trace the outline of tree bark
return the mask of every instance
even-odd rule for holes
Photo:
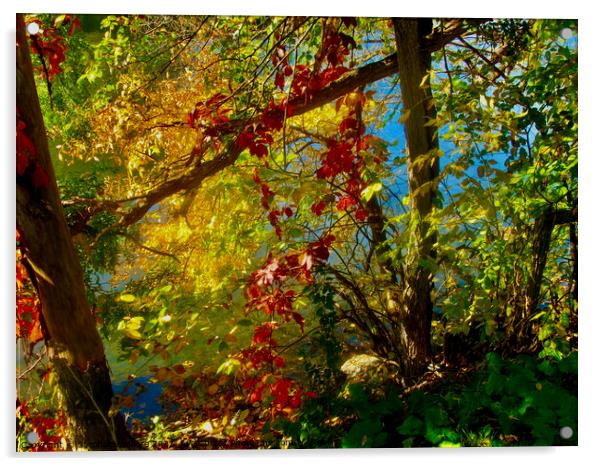
[[[542,282],[545,267],[550,246],[552,233],[555,226],[570,223],[571,225],[577,222],[577,209],[556,209],[550,207],[535,221],[533,238],[533,256],[530,274],[528,280],[525,303],[525,313],[522,317],[525,322],[534,315],[540,300]],[[577,260],[575,249],[574,258],[575,264]],[[571,234],[571,248],[573,238]]]
[[[432,33],[432,19],[395,19],[394,24],[403,108],[406,113],[405,127],[407,166],[411,212],[410,237],[400,313],[401,334],[400,344],[405,360],[401,361],[405,376],[416,376],[422,374],[431,357],[431,325],[433,306],[431,295],[433,288],[433,267],[435,256],[434,246],[437,236],[430,220],[436,194],[439,171],[439,156],[437,132],[434,122],[437,115],[430,86],[431,53],[425,45],[427,36]]]
[[[16,213],[17,225],[21,233],[24,257],[34,272],[44,322],[47,333],[46,342],[52,367],[56,374],[64,411],[67,417],[71,447],[78,450],[114,450],[120,448],[140,448],[127,431],[123,418],[110,412],[113,393],[103,345],[87,300],[82,269],[75,251],[61,204],[48,146],[45,128],[35,84],[23,15],[17,15],[16,85],[17,89],[17,108],[20,121],[25,124],[23,131],[34,147],[33,154],[29,153],[30,165],[21,175],[17,174]],[[36,181],[32,172],[34,168],[43,170],[48,179],[47,183]]]

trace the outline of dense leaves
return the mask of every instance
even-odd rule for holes
[[[114,378],[128,387],[114,397],[111,412],[126,412],[132,432],[150,448],[299,448],[545,445],[576,444],[577,303],[577,24],[573,21],[531,20],[424,20],[415,47],[430,58],[430,70],[413,92],[433,92],[427,105],[438,110],[418,125],[437,138],[435,150],[412,155],[403,129],[416,109],[403,108],[397,77],[394,23],[382,18],[320,18],[30,15],[26,21],[39,25],[41,33],[30,36],[40,99],[65,216],[79,257],[94,318],[104,338]],[[19,364],[19,383],[30,379],[41,395],[35,404],[19,395],[18,449],[66,448],[52,376],[39,349],[46,336],[35,284],[26,277],[35,267],[17,248],[17,338],[30,349]],[[16,176],[32,192],[48,187],[51,172],[42,168],[17,106],[16,137]],[[432,354],[413,354],[430,362],[417,374],[408,374],[409,339],[418,320],[415,290],[428,290],[434,309],[425,322]],[[136,414],[151,383],[160,388],[160,414],[142,418]],[[357,354],[375,363],[350,374],[341,368]],[[415,182],[437,164],[442,168],[419,186]],[[35,431],[41,442],[28,444],[27,433]],[[420,207],[426,193],[433,193],[430,205]],[[559,436],[563,426],[572,428],[573,436]]]

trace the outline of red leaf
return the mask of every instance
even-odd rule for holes
[[[239,149],[243,150],[247,148],[248,148],[251,143],[255,138],[255,134],[249,129],[246,129],[242,132],[241,132],[237,139],[236,144]]]
[[[274,346],[275,342],[272,338],[272,332],[276,327],[275,323],[266,322],[262,325],[256,327],[254,333],[252,342],[256,345],[264,343],[271,344],[269,345]]]
[[[21,120],[18,107],[17,108],[16,142],[16,169],[18,175],[23,176],[27,168],[31,162],[31,158],[35,158],[36,154],[36,149],[33,142],[25,131],[26,124]]]
[[[261,292],[260,288],[256,285],[255,284],[251,284],[247,289],[246,291],[248,296],[251,300],[255,299],[261,296]]]
[[[337,209],[342,210],[344,210],[355,205],[357,203],[356,200],[348,196],[345,196],[341,198],[337,204]]]
[[[289,400],[289,391],[292,387],[292,380],[285,378],[281,378],[274,383],[270,385],[270,390],[273,397],[274,395],[274,403],[283,407],[287,405]]]
[[[286,216],[290,218],[291,217],[293,216],[293,212],[291,208],[287,206],[283,209],[283,213],[287,215]]]
[[[279,219],[282,214],[279,210],[271,210],[268,215],[268,218],[272,226],[277,226],[278,224]]]
[[[249,150],[251,154],[256,156],[261,159],[262,158],[268,155],[268,147],[262,144],[255,144],[251,143],[249,147]]]
[[[330,234],[323,238],[318,241],[310,243],[308,248],[307,253],[320,260],[326,261],[329,256],[329,248],[332,244],[332,242],[336,239],[334,235]]]
[[[302,333],[304,333],[304,317],[300,314],[296,312],[293,312],[291,315],[294,320],[300,327]]]
[[[326,236],[326,237],[322,239],[322,243],[329,248],[336,239],[336,237],[332,234],[330,234]]]
[[[312,252],[314,256],[315,257],[324,261],[328,259],[329,255],[329,251],[327,247],[323,244],[318,244],[313,250]]]
[[[260,385],[255,388],[255,390],[250,394],[249,398],[249,402],[252,404],[256,402],[261,401],[263,393],[265,387],[264,385]]]
[[[364,209],[362,207],[358,207],[358,208],[355,213],[355,215],[358,221],[362,222],[366,220],[368,217],[368,212]]]
[[[16,169],[17,173],[19,176],[23,176],[26,170],[30,163],[30,158],[21,151],[17,151],[16,158]]]
[[[280,71],[276,73],[275,78],[275,86],[281,89],[282,91],[284,88],[285,82],[284,73],[281,71]]]
[[[194,128],[195,119],[195,115],[196,111],[194,112],[189,112],[187,115],[187,123],[189,127]]]
[[[324,166],[320,167],[316,173],[317,178],[322,179],[327,178],[331,178],[329,177],[333,176],[333,172],[332,168],[328,165],[322,165]]]
[[[262,195],[262,203],[263,207],[267,210],[269,207],[269,203],[273,197],[274,196],[274,192],[270,190],[270,189],[267,183],[263,183],[262,185],[261,183]]]
[[[76,28],[81,30],[81,25],[79,19],[76,17],[74,17],[71,23],[71,25],[69,29],[69,35],[72,35],[74,31]]]
[[[339,64],[343,62],[343,58],[341,53],[336,50],[331,50],[327,55],[327,59],[328,63],[334,67]]]
[[[312,204],[311,209],[313,213],[317,216],[321,216],[323,212],[326,207],[326,203],[324,201],[320,201]]]
[[[350,70],[343,66],[337,66],[333,68],[328,68],[321,73],[321,80],[324,86],[325,85],[337,79]]]
[[[259,176],[259,172],[257,168],[255,168],[253,174],[253,181],[258,184],[261,184],[261,180]]]
[[[348,130],[356,130],[357,128],[357,120],[354,118],[346,118],[340,123],[339,127],[339,131],[340,133],[344,133]]]
[[[276,367],[281,368],[285,367],[285,360],[280,356],[278,356],[274,358],[274,363]]]
[[[302,393],[298,388],[290,399],[290,405],[291,407],[296,408],[300,406],[301,402],[301,395]]]

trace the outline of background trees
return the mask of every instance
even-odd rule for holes
[[[119,346],[122,359],[172,388],[179,404],[200,410],[207,419],[219,415],[237,429],[236,436],[255,435],[240,415],[269,431],[275,419],[295,418],[301,405],[341,388],[339,365],[352,354],[370,352],[381,357],[398,386],[409,388],[423,380],[428,363],[471,366],[489,351],[536,353],[561,360],[575,348],[577,269],[576,47],[574,22],[518,20],[485,21],[360,18],[86,17],[81,31],[70,26],[71,17],[36,17],[43,31],[56,30],[67,51],[65,62],[56,59],[56,48],[36,55],[42,76],[38,84],[67,224],[84,273],[68,281],[82,284],[108,346]],[[18,213],[18,226],[29,245],[33,241],[22,225],[26,213]],[[326,420],[328,409],[323,406],[312,423]],[[83,334],[60,325],[77,342]],[[93,321],[84,304],[75,313]],[[49,311],[40,291],[44,319]],[[41,165],[51,181],[50,164]]]

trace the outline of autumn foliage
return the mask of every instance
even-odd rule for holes
[[[105,417],[122,416],[132,436],[149,448],[382,447],[570,444],[574,439],[558,438],[556,423],[575,426],[576,417],[577,231],[576,44],[569,36],[577,27],[572,21],[344,18],[26,15],[27,24],[36,24],[23,47],[30,49],[46,134],[38,134],[24,105],[16,107],[16,174],[18,187],[37,209],[41,195],[57,184],[72,246],[81,264],[89,311],[85,317],[101,333],[113,379],[113,397],[107,396]],[[70,448],[68,416],[53,394],[61,382],[43,347],[51,339],[44,321],[44,296],[36,291],[45,275],[25,252],[33,237],[25,238],[17,217],[16,258],[16,334],[22,353],[17,376],[18,449],[36,451]],[[47,138],[53,167],[43,166],[34,141]],[[543,407],[558,394],[569,400],[553,414]]]

